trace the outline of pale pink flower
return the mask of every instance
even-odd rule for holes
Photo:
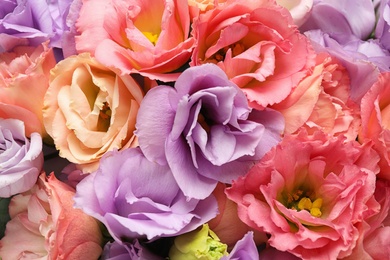
[[[302,25],[308,18],[310,14],[310,12],[313,6],[313,0],[276,0],[277,3],[284,7],[288,9],[290,13],[293,18],[295,24],[298,26]]]
[[[37,183],[30,191],[14,196],[11,200],[9,208],[9,212],[11,219],[7,224],[6,228],[5,235],[0,241],[0,257],[5,260],[10,259],[65,259],[69,260],[88,259],[98,259],[102,251],[101,245],[103,241],[98,222],[93,218],[83,213],[81,210],[73,208],[73,201],[74,189],[61,182],[55,178],[53,173],[47,178],[43,172],[39,178]]]
[[[54,67],[56,63],[52,49],[48,48],[46,43],[36,47],[24,46],[15,47],[11,52],[6,52],[0,53],[0,118],[13,118],[18,119],[24,122],[26,129],[26,135],[29,136],[34,132],[38,132],[44,139],[48,137],[43,124],[42,112],[44,96],[49,85],[49,77],[50,69]]]

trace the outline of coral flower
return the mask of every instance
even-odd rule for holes
[[[76,37],[76,48],[78,52],[91,52],[103,65],[116,67],[124,73],[138,72],[145,76],[166,81],[174,81],[179,73],[170,73],[184,65],[190,57],[194,42],[193,38],[189,37],[190,23],[188,0],[127,0],[123,1],[111,0],[93,0],[91,1],[83,1],[83,5],[80,11],[80,15],[76,25],[77,30],[80,35]]]
[[[361,146],[357,141],[346,142],[344,136],[328,139],[325,134],[318,132],[313,137],[308,137],[304,131],[297,136],[287,136],[244,176],[233,183],[232,187],[227,189],[227,196],[238,204],[238,214],[241,220],[253,228],[268,233],[270,237],[268,243],[279,251],[286,251],[304,259],[334,259],[346,257],[351,254],[360,236],[359,225],[369,218],[379,213],[381,204],[374,198],[376,175],[380,169],[377,165],[379,157],[369,144]]]

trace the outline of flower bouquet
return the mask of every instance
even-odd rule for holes
[[[38,0],[4,0],[0,9],[0,260],[27,259],[232,259],[390,259],[390,4],[388,0],[299,0]]]

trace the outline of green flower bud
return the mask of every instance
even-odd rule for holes
[[[174,243],[170,250],[169,254],[170,260],[179,260],[183,259],[190,260],[219,260],[223,256],[228,254],[227,249],[227,245],[220,242],[220,241],[216,234],[211,230],[209,228],[208,224],[204,224],[203,226],[193,231],[186,233],[175,238]]]

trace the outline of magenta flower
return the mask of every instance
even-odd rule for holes
[[[25,127],[23,121],[12,119],[0,119],[0,197],[8,197],[31,189],[36,182],[39,174],[41,173],[43,165],[42,139],[39,133],[35,132],[31,134],[30,141],[25,134]]]
[[[149,91],[141,103],[137,118],[136,131],[139,141],[140,148],[148,159],[163,165],[168,164],[176,181],[187,197],[201,199],[207,197],[215,187],[218,181],[229,183],[234,179],[243,174],[272,147],[280,140],[280,134],[285,126],[281,114],[272,110],[259,111],[250,109],[244,93],[233,83],[229,81],[225,73],[217,66],[213,64],[205,64],[198,66],[192,67],[184,71],[175,83],[175,88],[167,86],[157,86]]]
[[[240,178],[226,191],[228,198],[238,203],[238,214],[241,220],[256,230],[268,233],[270,237],[268,241],[269,245],[280,251],[285,251],[304,259],[336,259],[346,257],[351,254],[357,242],[361,235],[359,226],[369,218],[376,215],[380,212],[380,205],[374,196],[376,178],[379,168],[377,164],[379,159],[378,154],[368,145],[361,145],[355,141],[347,142],[343,136],[329,139],[325,134],[318,132],[312,137],[308,137],[307,133],[302,132],[297,136],[287,136],[244,176]]]
[[[215,198],[211,196],[203,200],[187,199],[177,185],[168,166],[163,166],[147,160],[139,148],[131,148],[120,151],[108,152],[101,160],[98,170],[82,180],[76,187],[75,206],[102,222],[107,228],[112,237],[117,241],[139,238],[146,238],[150,240],[162,237],[174,236],[191,231],[217,215],[217,204]]]

